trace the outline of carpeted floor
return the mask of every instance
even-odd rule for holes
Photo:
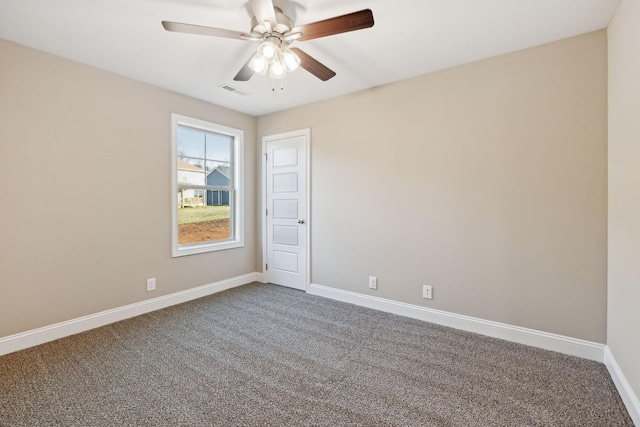
[[[252,284],[0,357],[0,426],[9,426],[345,426],[577,426],[634,426],[604,366],[598,363],[329,300],[275,285]]]

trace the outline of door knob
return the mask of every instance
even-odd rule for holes
[[[298,222],[298,224],[304,224],[305,220],[304,222],[304,219],[299,219]]]

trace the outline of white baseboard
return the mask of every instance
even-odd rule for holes
[[[337,289],[311,283],[309,290],[310,294],[321,296],[336,300],[425,321],[497,338],[584,358],[604,363],[604,351],[605,345],[597,343],[531,329],[524,328],[452,313],[362,294]]]
[[[636,426],[640,426],[640,402],[637,395],[634,392],[621,369],[616,360],[610,348],[606,346],[604,354],[604,362],[617,389],[632,419]]]
[[[122,320],[199,298],[256,281],[262,281],[262,273],[256,273],[247,274],[163,296],[116,308],[28,331],[0,338],[0,355],[6,354],[82,332]]]

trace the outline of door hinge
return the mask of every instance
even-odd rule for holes
[[[269,160],[268,159],[268,153],[266,153],[264,154],[265,158],[265,161]]]
[[[268,209],[266,209],[266,216],[268,216]]]
[[[265,270],[268,271],[268,264],[265,264]]]

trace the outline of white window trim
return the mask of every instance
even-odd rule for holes
[[[171,177],[172,183],[171,187],[172,237],[172,257],[177,257],[235,248],[244,247],[244,187],[243,183],[244,169],[244,132],[241,130],[173,113],[171,117],[172,123],[171,130],[172,134],[171,155]],[[185,126],[230,136],[234,138],[234,160],[233,177],[235,191],[231,191],[234,199],[233,225],[234,235],[232,239],[218,242],[209,242],[201,244],[180,247],[178,243],[178,209],[175,197],[178,191],[177,176],[177,132],[179,124]]]

